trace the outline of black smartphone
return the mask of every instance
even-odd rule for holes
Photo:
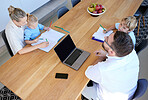
[[[66,79],[68,78],[68,74],[64,73],[56,73],[55,78]]]

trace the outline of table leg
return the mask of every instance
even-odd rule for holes
[[[144,28],[145,26],[144,15],[143,17],[142,15],[143,20]]]
[[[139,32],[140,24],[140,19],[139,17],[138,26],[137,36],[139,36]]]

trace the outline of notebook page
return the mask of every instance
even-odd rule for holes
[[[60,40],[62,36],[63,37],[65,34],[52,29],[49,30],[51,31],[47,31],[41,34],[40,38],[47,38],[47,40],[51,40],[57,42],[58,42],[59,38]]]
[[[111,30],[106,33],[103,33],[103,28],[102,27],[98,27],[100,28],[96,31],[98,32],[95,32],[92,36],[96,39],[103,41],[104,41],[104,37],[107,36],[108,36],[112,33],[114,32]]]
[[[32,46],[33,44],[33,46],[41,43],[46,41],[46,38],[48,40],[49,44],[49,46],[44,48],[38,48],[46,52],[49,52],[57,43],[65,34],[54,30],[52,29],[49,30],[51,31],[47,31],[41,34],[41,36],[39,38],[43,39],[41,40],[40,40],[36,43],[31,44]]]

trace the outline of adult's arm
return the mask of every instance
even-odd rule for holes
[[[19,49],[18,54],[24,54],[30,52],[39,48],[44,48],[48,46],[49,44],[49,42],[43,42],[43,43],[36,45],[28,47],[26,46],[20,50]]]

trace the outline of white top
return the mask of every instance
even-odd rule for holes
[[[8,42],[12,51],[14,55],[26,45],[24,41],[24,27],[18,27],[14,24],[12,20],[10,20],[6,27],[5,31]]]
[[[131,38],[133,42],[135,48],[136,40],[136,39],[133,31],[132,31],[128,33]],[[117,23],[116,22],[115,27],[117,30],[119,28],[119,24],[121,23]]]
[[[134,93],[137,87],[138,76],[139,70],[139,60],[137,55],[134,49],[130,54],[124,57],[114,57],[108,56],[108,60],[107,58],[105,62],[99,62],[95,65],[89,66],[86,71],[85,74],[88,78],[97,83],[99,83],[94,87],[97,88],[96,93],[97,91],[97,96],[92,96],[97,98],[92,98],[95,100],[126,100],[131,97]],[[84,88],[84,90],[88,95],[89,90],[89,88],[87,92]],[[93,97],[86,96],[86,97],[91,98]],[[85,92],[84,95],[85,97]]]

